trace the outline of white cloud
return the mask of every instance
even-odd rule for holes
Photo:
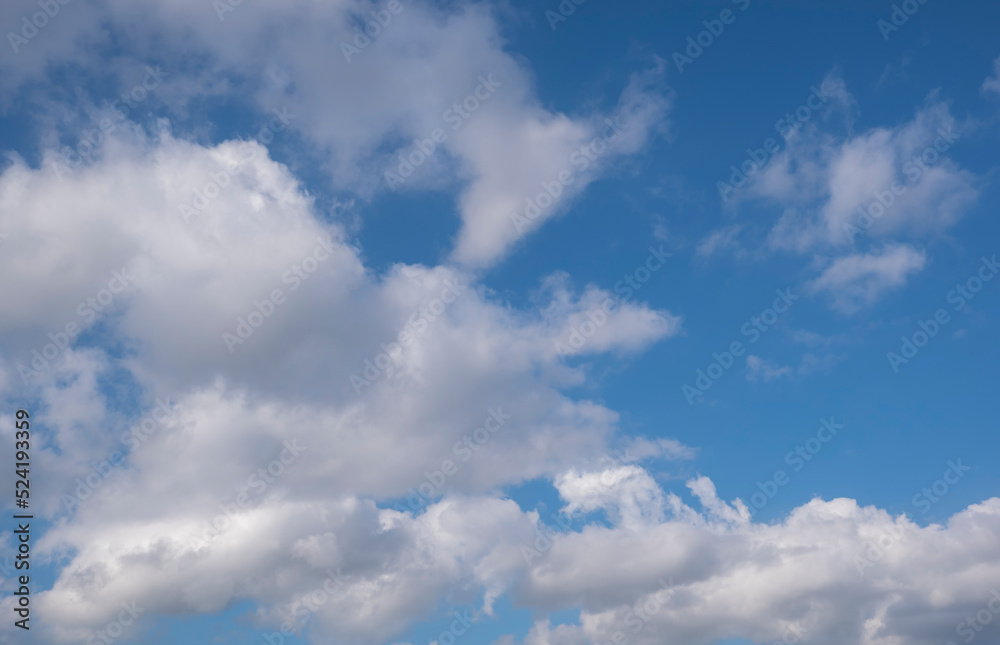
[[[209,148],[174,138],[165,129],[151,140],[130,131],[108,141],[102,157],[59,178],[48,162],[36,170],[17,160],[0,175],[0,229],[13,231],[0,268],[14,286],[0,320],[5,384],[36,397],[47,440],[34,454],[37,465],[52,473],[49,492],[34,499],[41,516],[63,517],[80,479],[98,478],[73,501],[71,515],[39,539],[37,552],[68,559],[53,590],[37,595],[55,629],[52,640],[75,639],[106,622],[121,602],[135,598],[152,613],[210,613],[241,597],[258,600],[267,621],[323,579],[322,568],[341,564],[357,581],[319,620],[327,633],[382,640],[423,615],[457,579],[486,587],[494,598],[522,559],[516,548],[491,542],[507,529],[470,519],[480,511],[500,520],[510,510],[514,534],[531,535],[530,521],[511,502],[478,500],[473,510],[453,510],[462,498],[538,477],[550,478],[606,454],[616,439],[617,414],[600,404],[566,397],[559,388],[584,382],[585,369],[565,366],[556,345],[610,294],[592,288],[579,295],[556,280],[539,310],[518,311],[494,300],[472,277],[456,268],[397,265],[382,276],[371,275],[339,225],[320,223],[311,200],[289,172],[256,143],[226,142]],[[585,352],[632,351],[678,331],[677,317],[631,302],[609,315]],[[140,443],[123,435],[136,420],[122,413],[101,385],[113,372],[136,390],[149,413],[160,398],[170,411]],[[98,336],[88,347],[69,347],[38,370],[23,390],[16,366],[32,367],[30,348],[42,348],[69,321]],[[278,287],[286,296],[231,353],[222,338]],[[77,313],[77,304],[99,295],[126,260],[135,278],[94,318]],[[178,208],[222,173],[228,162],[253,156],[200,210],[183,216]],[[374,509],[373,500],[403,498],[430,483],[429,496],[418,500],[419,518]],[[405,347],[388,349],[386,368],[356,393],[351,381],[403,331],[411,335]],[[305,450],[261,491],[253,474],[275,462],[290,441]],[[220,512],[220,503],[235,511],[236,525],[203,547],[191,544]],[[639,457],[682,457],[691,451],[675,441],[632,441]],[[93,464],[127,452],[126,464],[95,476]],[[435,309],[448,283],[463,285],[451,304]],[[481,551],[470,544],[468,531],[484,531]],[[416,556],[429,548],[441,551],[430,563]],[[13,429],[8,416],[1,430],[9,440]],[[385,562],[401,568],[384,578]]]
[[[986,79],[981,89],[985,92],[990,92],[1000,94],[1000,56],[994,62],[994,74]]]
[[[549,620],[535,622],[524,641],[524,645],[584,645],[590,642],[583,628],[576,625],[559,624],[553,628]],[[506,637],[507,641],[499,641],[494,645],[514,645],[513,637]]]
[[[307,153],[321,160],[334,188],[367,197],[389,189],[385,172],[399,170],[399,154],[408,155],[440,128],[445,138],[400,189],[459,188],[458,208],[462,221],[452,258],[463,265],[476,268],[497,263],[510,247],[549,218],[564,213],[573,199],[617,158],[639,152],[653,135],[664,131],[671,93],[663,86],[664,61],[657,60],[651,70],[634,75],[614,105],[575,116],[544,107],[533,94],[531,72],[505,49],[498,23],[487,5],[465,5],[443,9],[425,3],[407,3],[360,53],[344,56],[343,47],[354,42],[356,20],[369,20],[370,4],[352,0],[292,7],[278,1],[242,4],[218,18],[210,3],[188,0],[168,3],[109,0],[102,5],[63,8],[58,27],[32,41],[31,66],[12,75],[6,96],[10,97],[18,85],[45,72],[47,64],[79,64],[95,75],[110,72],[86,53],[74,59],[74,43],[113,42],[122,52],[119,60],[143,62],[165,58],[173,62],[198,59],[198,66],[167,67],[174,80],[157,89],[157,98],[182,113],[193,94],[215,94],[238,82],[247,86],[243,93],[263,114],[285,106],[293,116],[291,128],[305,139]],[[516,227],[511,214],[519,213],[565,171],[570,185],[551,190],[561,195],[526,226]]]
[[[910,275],[919,271],[925,266],[926,256],[924,252],[907,245],[889,244],[878,251],[854,254],[836,259],[816,278],[807,284],[807,288],[813,292],[830,294],[834,307],[845,313],[853,313],[875,302],[886,292],[903,285]]]
[[[469,139],[458,142],[459,153],[470,159],[474,181],[460,200],[464,224],[453,257],[461,263],[477,266],[494,262],[515,242],[550,218],[565,212],[573,197],[579,194],[617,157],[639,151],[665,118],[669,103],[658,88],[663,73],[661,60],[656,69],[632,77],[616,108],[602,118],[573,121],[561,115],[553,116],[540,113],[533,119],[514,122],[509,118],[471,128]]]
[[[793,374],[793,368],[789,366],[781,366],[754,355],[748,355],[747,360],[747,372],[746,377],[748,381],[762,381],[766,382]]]
[[[396,152],[441,126],[446,111],[492,73],[501,83],[405,188],[459,187],[460,227],[450,266],[398,265],[373,273],[341,225],[324,220],[304,186],[260,144],[234,141],[205,146],[172,135],[167,124],[148,138],[131,126],[106,142],[96,159],[57,178],[51,149],[39,169],[15,158],[0,174],[1,274],[10,277],[0,318],[0,386],[5,397],[28,396],[37,403],[35,465],[46,473],[35,511],[55,523],[35,542],[36,556],[60,565],[54,587],[34,595],[48,642],[79,642],[134,599],[152,616],[212,613],[246,600],[257,603],[256,625],[267,632],[296,617],[299,602],[337,568],[345,581],[313,615],[314,639],[388,642],[447,602],[480,605],[484,616],[505,591],[537,613],[580,607],[580,625],[553,625],[542,616],[525,640],[530,645],[571,645],[608,641],[670,579],[674,594],[631,642],[688,645],[737,636],[772,642],[794,627],[816,644],[936,645],[949,637],[957,620],[983,607],[1000,572],[1000,500],[992,499],[929,528],[844,499],[809,502],[773,525],[754,524],[745,503],[723,501],[707,476],[687,482],[700,511],[658,485],[653,473],[607,458],[610,447],[623,444],[635,459],[688,459],[694,450],[674,440],[619,437],[617,413],[597,402],[568,396],[562,389],[585,382],[586,369],[566,364],[556,346],[589,322],[596,330],[571,356],[637,351],[680,331],[679,317],[632,301],[594,322],[609,293],[592,286],[578,294],[557,276],[545,284],[537,309],[512,308],[478,282],[473,271],[496,262],[541,222],[565,212],[587,184],[663,130],[671,101],[659,68],[634,76],[613,107],[571,115],[543,106],[523,65],[506,50],[499,27],[487,8],[407,4],[381,36],[347,63],[338,45],[371,7],[361,2],[243,3],[219,20],[210,3],[110,1],[68,4],[16,59],[0,62],[2,102],[7,106],[49,69],[102,75],[95,53],[113,41],[123,55],[106,73],[118,79],[145,57],[193,60],[198,72],[157,96],[180,113],[197,94],[213,95],[239,82],[260,112],[288,104],[306,151],[322,159],[332,187],[366,198],[377,193]],[[807,218],[786,222],[793,248],[810,248],[839,225],[872,182],[899,176],[905,157],[954,120],[933,102],[908,125],[839,141],[805,134],[762,178],[757,191]],[[908,245],[838,258],[810,285],[847,311],[868,304],[924,266],[925,255]],[[976,193],[971,176],[943,159],[916,180],[885,223],[886,229],[939,230],[953,222]],[[603,511],[607,520],[554,536],[550,548],[529,563],[522,548],[538,540],[539,518],[496,492],[536,478],[553,483],[570,513]],[[510,213],[572,162],[570,155],[616,117],[627,126],[532,225],[517,231]],[[162,403],[169,411],[139,443],[123,435],[136,421],[113,387],[135,392],[143,415]],[[86,331],[87,340],[31,367],[31,348],[44,348],[69,322]],[[103,472],[67,516],[62,502],[115,451],[128,452],[125,465]],[[902,537],[862,572],[856,564],[889,531]],[[233,345],[224,341],[257,311],[261,323]],[[196,212],[179,210],[214,182],[221,184]],[[430,488],[411,513],[377,506],[410,499]],[[13,4],[0,9],[4,25],[21,19]],[[10,415],[0,417],[0,437],[11,442]],[[38,371],[22,389],[19,363]],[[248,159],[239,174],[224,174],[228,163]],[[282,288],[281,302],[262,303]]]
[[[807,353],[803,355],[801,363],[798,369],[798,373],[804,375],[821,372],[822,373],[827,373],[838,363],[847,357],[841,354],[828,353],[821,355]]]
[[[610,351],[636,352],[663,338],[675,335],[681,331],[682,319],[664,310],[652,310],[644,305],[633,303],[605,290],[590,285],[577,299],[568,287],[568,275],[557,274],[550,277],[545,285],[550,302],[540,313],[545,330],[540,333],[553,337],[552,346],[545,351],[565,356],[579,356]]]
[[[190,614],[215,611],[238,599],[252,599],[260,604],[259,627],[271,631],[295,615],[297,601],[322,585],[328,569],[341,569],[345,582],[313,616],[317,637],[387,641],[428,613],[453,589],[449,602],[472,605],[483,591],[487,602],[505,592],[541,612],[580,606],[580,625],[535,627],[527,642],[608,642],[617,630],[631,629],[628,611],[648,604],[663,580],[672,580],[672,594],[635,636],[636,643],[709,643],[721,638],[747,637],[763,643],[779,639],[791,626],[817,644],[852,642],[877,645],[897,639],[922,645],[942,643],[964,616],[985,606],[1000,569],[1000,547],[988,537],[1000,530],[1000,499],[970,507],[941,526],[924,527],[850,500],[812,501],[773,525],[753,523],[743,502],[725,503],[705,476],[687,482],[701,512],[659,487],[647,472],[633,464],[579,471],[568,459],[564,469],[549,475],[566,503],[566,512],[605,510],[612,525],[591,524],[553,537],[550,548],[526,561],[522,547],[536,544],[538,516],[506,500],[454,493],[414,514],[377,509],[370,498],[353,491],[378,489],[382,480],[403,482],[389,456],[418,448],[415,440],[403,447],[376,426],[365,426],[365,444],[380,448],[380,459],[357,450],[362,432],[326,422],[317,410],[262,401],[256,405],[217,388],[177,401],[177,414],[130,456],[129,467],[107,479],[70,521],[51,530],[35,545],[39,554],[69,558],[53,590],[37,594],[36,601],[55,629],[50,642],[77,640],[108,621],[122,601],[134,598],[150,613]],[[280,454],[282,440],[294,430],[308,450],[235,513],[235,523],[202,544],[208,524],[236,502],[239,484]],[[524,437],[533,446],[510,460],[503,457],[503,430],[453,478],[455,482],[499,459],[507,470],[544,444]],[[661,448],[669,455],[688,456],[689,451],[672,443]],[[102,420],[99,411],[80,412],[80,418]],[[71,389],[53,408],[70,401]],[[73,387],[92,388],[93,378]]]
[[[296,605],[307,593],[322,587],[329,570],[342,572],[343,584],[311,617],[312,634],[355,641],[384,641],[400,633],[413,620],[434,610],[454,583],[489,588],[502,584],[524,561],[514,545],[531,537],[531,524],[512,501],[478,499],[473,501],[451,500],[434,505],[417,518],[387,510],[379,511],[370,501],[326,495],[324,500],[294,502],[274,499],[239,518],[239,524],[204,546],[192,542],[204,529],[206,517],[177,510],[173,516],[122,518],[102,528],[99,522],[79,522],[38,544],[43,550],[63,545],[78,548],[52,591],[37,594],[36,601],[56,627],[54,635],[62,641],[87,638],[88,630],[105,623],[123,598],[136,600],[149,613],[183,614],[216,612],[238,598],[253,598],[263,605],[256,617],[262,630],[273,631],[283,620],[297,624]],[[336,548],[309,557],[304,544],[330,544],[330,535],[336,535]]]
[[[915,238],[937,235],[956,223],[978,196],[977,178],[951,161],[947,153],[968,132],[950,113],[947,105],[932,93],[911,121],[898,126],[874,128],[864,133],[840,136],[822,131],[816,123],[808,124],[786,137],[786,149],[778,153],[746,188],[746,196],[764,199],[781,206],[783,214],[771,230],[768,241],[772,248],[804,252],[821,247],[844,248],[862,236],[908,235]]]
[[[935,645],[955,639],[957,625],[969,615],[988,607],[1000,565],[1000,547],[988,537],[1000,529],[1000,499],[991,499],[955,515],[944,525],[919,526],[904,516],[893,517],[875,507],[861,507],[852,499],[812,500],[773,525],[747,522],[739,504],[729,505],[719,501],[709,480],[688,482],[703,502],[704,514],[677,502],[671,518],[638,532],[622,527],[589,526],[582,531],[558,534],[549,550],[540,556],[517,591],[522,601],[555,609],[579,604],[582,608],[579,626],[569,626],[561,632],[582,642],[610,642],[619,630],[637,644],[697,645],[741,637],[758,642],[780,642],[793,628],[802,642],[830,645],[848,642],[870,645],[905,642],[920,645]],[[635,607],[644,607],[660,590],[661,581],[673,581],[668,600],[650,604],[649,621],[636,621]],[[998,633],[995,623],[978,636],[988,638]]]
[[[740,225],[729,225],[712,232],[699,243],[697,247],[697,253],[702,256],[709,257],[720,251],[726,250],[735,247],[737,242],[737,238],[742,228]]]
[[[827,113],[786,132],[784,146],[739,192],[737,202],[758,199],[780,208],[780,216],[769,228],[765,245],[771,250],[834,255],[821,275],[805,285],[814,293],[829,292],[834,307],[849,314],[873,303],[886,292],[903,284],[908,276],[922,268],[926,258],[911,240],[939,238],[962,217],[979,196],[979,178],[950,160],[951,148],[972,131],[971,126],[958,122],[935,90],[909,121],[893,127],[876,127],[860,133],[853,132],[854,100],[840,77],[832,73],[823,83],[824,91],[835,98],[832,104],[846,113],[847,124],[841,133],[827,126]],[[708,255],[724,248],[738,248],[743,226],[731,225],[711,233],[700,245],[699,254]],[[836,359],[830,356],[823,359],[813,358],[802,368],[804,373]],[[749,377],[764,376],[764,372],[752,371]]]
[[[747,369],[746,376],[747,380],[753,382],[760,381],[767,382],[787,376],[805,376],[819,372],[827,372],[846,357],[842,355],[831,353],[820,355],[809,353],[804,353],[797,368],[790,365],[781,365],[751,354],[747,358]]]
[[[629,529],[636,530],[651,523],[662,521],[664,512],[662,492],[653,479],[642,469],[636,466],[620,466],[604,470],[583,473],[571,470],[557,477],[554,483],[562,499],[566,501],[564,512],[570,515],[580,512],[589,513],[598,510],[606,510],[616,524]]]

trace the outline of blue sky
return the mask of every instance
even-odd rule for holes
[[[348,643],[550,645],[677,643],[957,643],[997,639],[996,573],[1000,570],[994,327],[1000,313],[996,165],[1000,118],[1000,9],[991,3],[727,2],[270,2],[105,0],[95,3],[15,3],[0,10],[6,41],[0,51],[0,267],[7,303],[0,315],[0,435],[13,446],[15,409],[31,410],[33,425],[33,625],[30,635],[5,623],[0,642],[99,642],[129,601],[144,609],[115,643]],[[344,577],[291,636],[275,636],[332,571]],[[8,558],[17,544],[5,525]]]

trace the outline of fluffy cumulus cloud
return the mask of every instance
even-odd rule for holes
[[[582,366],[568,366],[559,345],[596,310],[601,329],[590,338],[586,353],[630,351],[678,333],[678,317],[633,303],[609,311],[600,307],[611,295],[592,287],[580,295],[556,278],[544,290],[551,303],[536,311],[518,311],[492,299],[471,274],[454,267],[397,266],[374,276],[337,223],[323,222],[299,182],[258,143],[231,141],[208,147],[174,138],[166,124],[151,136],[134,129],[108,140],[98,161],[63,170],[51,152],[36,169],[15,158],[0,177],[0,228],[19,231],[0,263],[15,287],[0,322],[7,392],[22,391],[37,399],[47,447],[36,451],[36,463],[53,473],[35,501],[47,516],[63,520],[38,543],[41,552],[69,560],[52,590],[38,598],[58,627],[52,639],[74,639],[110,621],[120,603],[134,599],[154,613],[214,612],[240,597],[261,601],[264,625],[335,567],[355,576],[355,608],[331,602],[330,630],[363,640],[388,637],[433,607],[426,584],[436,578],[442,593],[463,576],[453,566],[460,560],[475,580],[494,551],[493,532],[457,505],[463,495],[480,495],[503,485],[556,475],[607,452],[616,439],[617,414],[598,403],[569,398],[559,389],[582,381]],[[382,580],[389,597],[358,591],[396,559],[413,588]],[[106,387],[111,377],[141,391],[138,415],[124,413]],[[443,560],[429,569],[402,562],[426,550],[421,535],[438,540]],[[511,502],[479,498],[468,508],[513,510],[527,540],[531,524]],[[685,453],[683,445],[636,442],[640,456]],[[482,531],[483,546],[464,555],[453,546],[467,541],[464,525]],[[335,612],[356,610],[370,617],[345,626]],[[387,553],[366,555],[372,539],[385,540]],[[497,554],[497,572],[510,570],[507,555]],[[458,518],[451,539],[438,529]],[[374,504],[393,500],[396,511],[380,511]],[[375,568],[351,574],[362,558]],[[377,604],[384,620],[362,607]],[[286,582],[260,587],[266,576]],[[482,579],[491,590],[507,583]]]
[[[44,643],[84,642],[134,604],[148,617],[213,614],[250,601],[254,626],[267,633],[289,625],[318,642],[392,642],[443,606],[474,606],[477,619],[489,619],[501,595],[538,616],[530,632],[499,641],[533,645],[619,642],[692,644],[739,636],[765,642],[795,636],[815,644],[935,645],[948,639],[967,615],[990,610],[1000,564],[1000,500],[991,499],[926,528],[848,499],[813,500],[773,524],[755,523],[743,501],[724,502],[709,477],[694,476],[684,497],[662,486],[674,463],[658,471],[650,464],[690,459],[696,451],[676,440],[627,436],[614,409],[586,395],[590,360],[634,354],[682,332],[680,315],[554,275],[542,280],[531,306],[515,307],[485,285],[481,274],[550,218],[568,213],[586,187],[667,130],[672,96],[657,60],[584,112],[558,111],[538,98],[523,60],[508,52],[495,17],[485,5],[439,6],[427,3],[134,1],[62,2],[42,27],[20,31],[0,65],[2,105],[30,96],[37,81],[74,70],[127,90],[146,64],[161,65],[170,78],[155,95],[175,118],[147,127],[96,107],[88,119],[115,119],[119,126],[76,164],[57,151],[67,120],[49,111],[38,164],[11,154],[0,171],[0,273],[8,278],[0,311],[0,396],[32,403],[35,419],[34,467],[45,473],[31,499],[46,528],[35,541],[36,558],[56,570],[51,586],[35,594]],[[748,191],[787,209],[771,236],[775,247],[837,251],[809,286],[847,312],[866,306],[924,267],[925,253],[907,243],[849,252],[843,226],[888,190],[896,195],[867,235],[917,235],[950,227],[977,193],[974,178],[947,159],[947,146],[961,130],[944,103],[932,98],[909,123],[840,140],[804,128]],[[385,194],[446,189],[455,197],[455,228],[444,263],[369,266],[351,225],[324,211],[290,165],[276,162],[265,141],[223,140],[182,124],[199,99],[235,93],[258,115],[277,111],[282,129],[322,171],[324,186],[363,201]],[[574,525],[557,529],[504,493],[527,482],[551,486]],[[736,225],[702,243],[703,256],[738,245]],[[749,374],[767,381],[787,371],[751,355]],[[579,622],[553,625],[551,612],[579,608]],[[21,9],[8,2],[0,11],[4,24],[22,24]],[[0,415],[2,441],[13,442],[14,418]],[[997,619],[979,638],[996,637]]]
[[[10,61],[9,83],[16,86],[36,79],[48,66],[66,64],[77,54],[85,60],[113,37],[141,60],[167,60],[164,70],[174,79],[156,91],[157,99],[183,112],[193,94],[219,95],[238,83],[246,85],[255,104],[265,114],[276,108],[291,114],[291,126],[327,171],[333,187],[367,198],[381,192],[419,190],[454,185],[461,222],[453,255],[456,261],[471,268],[493,265],[514,244],[551,217],[566,212],[572,200],[616,158],[641,151],[653,134],[665,131],[671,91],[663,85],[664,63],[656,59],[648,71],[637,73],[604,108],[572,115],[545,108],[533,93],[531,72],[506,50],[491,9],[481,4],[442,9],[428,3],[392,2],[394,10],[353,0],[292,6],[277,1],[251,4],[189,0],[166,3],[107,0],[87,6],[66,5],[51,22],[61,38],[38,38]],[[16,21],[15,7],[3,8],[4,23]],[[132,70],[122,63],[112,69],[125,79]],[[176,62],[196,59],[197,65]]]
[[[853,127],[857,103],[838,74],[831,72],[816,92],[826,98],[825,106],[793,127],[785,126],[782,147],[761,165],[734,194],[733,205],[757,203],[780,213],[763,235],[762,251],[767,253],[822,254],[835,257],[806,286],[813,292],[831,292],[833,307],[850,313],[877,301],[886,292],[905,283],[907,278],[924,266],[925,254],[913,248],[916,242],[938,239],[948,231],[978,199],[982,180],[950,159],[952,147],[975,131],[976,125],[956,119],[937,91],[931,93],[909,121],[890,127],[875,127],[857,133]],[[698,253],[708,256],[728,247],[739,252],[755,232],[738,225],[729,225],[711,233],[699,244]],[[846,126],[840,130],[832,126],[837,115],[846,115]]]
[[[996,637],[996,625],[987,619],[1000,612],[995,582],[1000,564],[1000,550],[991,538],[1000,527],[1000,500],[992,499],[958,513],[943,525],[918,526],[908,519],[845,499],[815,500],[796,509],[778,524],[753,523],[743,501],[724,502],[706,477],[687,482],[698,508],[661,489],[641,467],[616,466],[591,472],[567,471],[554,479],[567,515],[603,510],[610,520],[556,533],[510,501],[485,496],[457,496],[433,503],[417,514],[382,508],[352,496],[292,500],[284,483],[264,488],[254,507],[210,528],[211,509],[200,516],[175,508],[125,513],[119,497],[94,501],[89,516],[47,536],[41,548],[58,552],[74,544],[74,555],[52,591],[41,595],[42,607],[60,617],[55,639],[81,638],[116,615],[123,599],[141,598],[140,606],[155,613],[218,611],[234,598],[255,598],[264,605],[255,618],[264,631],[282,623],[296,626],[304,611],[324,636],[366,642],[392,638],[418,617],[431,613],[441,596],[459,605],[485,603],[473,612],[481,618],[490,616],[492,599],[506,592],[518,603],[546,611],[580,607],[580,623],[553,626],[543,618],[524,639],[525,643],[611,642],[618,633],[637,643],[709,643],[725,638],[832,644],[847,640],[867,645],[907,642],[930,645],[974,633],[983,638]],[[108,520],[115,515],[113,538],[108,541]]]
[[[818,248],[842,248],[858,243],[861,236],[924,236],[940,232],[953,225],[978,196],[977,177],[953,163],[947,153],[967,131],[951,114],[947,104],[933,93],[910,121],[892,128],[878,127],[862,133],[837,136],[811,123],[790,132],[785,141],[786,145],[750,183],[748,194],[780,205],[784,212],[769,234],[768,242],[772,248],[804,252]]]
[[[617,523],[627,527],[636,528],[649,521],[662,520],[662,494],[655,482],[645,471],[633,465],[599,471],[580,473],[572,470],[559,476],[554,483],[561,497],[567,501],[565,511],[570,514],[602,510],[610,512]]]
[[[541,333],[557,340],[546,350],[566,357],[608,352],[633,352],[643,349],[659,338],[678,334],[682,325],[682,319],[665,310],[655,311],[643,305],[637,305],[605,290],[590,285],[578,298],[572,293],[567,274],[555,274],[546,281],[543,290],[549,297],[549,303],[541,312],[542,323],[548,329]]]
[[[606,114],[573,120],[561,115],[542,115],[517,123],[500,121],[482,124],[483,136],[469,128],[468,146],[463,146],[464,153],[474,164],[474,181],[461,199],[463,224],[454,257],[462,263],[477,265],[494,260],[512,244],[551,217],[565,211],[572,197],[578,194],[618,156],[637,152],[647,142],[651,132],[662,125],[669,103],[660,86],[663,65],[661,61],[656,69],[633,76],[615,107]]]
[[[1000,550],[992,539],[1000,521],[1000,500],[992,499],[954,515],[946,524],[920,527],[907,519],[847,499],[815,500],[794,510],[778,524],[751,523],[745,505],[737,499],[732,505],[719,499],[710,480],[698,479],[688,482],[702,509],[696,510],[673,495],[643,495],[648,505],[666,516],[637,524],[624,512],[617,523],[555,535],[545,551],[535,548],[531,564],[514,593],[524,602],[551,608],[581,606],[580,624],[553,626],[544,620],[536,624],[524,643],[589,643],[627,639],[631,643],[708,644],[719,639],[748,638],[755,642],[860,643],[867,645],[905,642],[930,645],[969,637],[988,639],[1000,633],[993,618],[1000,612],[1000,591],[996,590],[995,574],[1000,564]],[[637,490],[652,491],[635,477],[615,470],[604,479],[619,497],[618,508],[631,508]],[[559,489],[572,507],[592,488],[574,476]]]

